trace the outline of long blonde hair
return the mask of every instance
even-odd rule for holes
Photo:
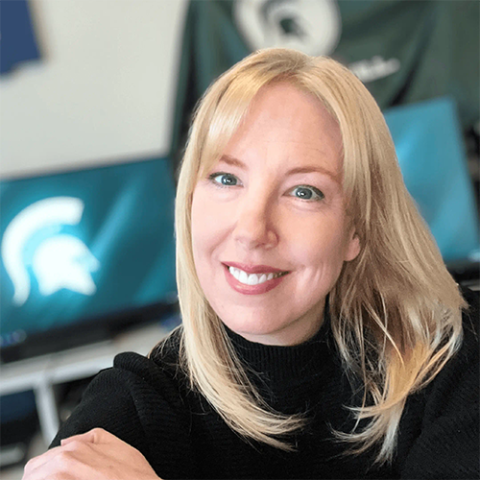
[[[378,462],[390,461],[394,452],[398,427],[407,397],[430,382],[458,349],[462,337],[461,310],[465,303],[455,283],[445,268],[440,253],[404,185],[392,140],[382,114],[369,92],[349,70],[329,58],[313,58],[292,50],[268,49],[252,54],[218,78],[202,98],[196,111],[179,177],[176,205],[177,277],[180,307],[183,320],[180,357],[192,387],[201,393],[229,426],[249,441],[258,441],[287,450],[292,448],[284,438],[278,438],[301,428],[307,420],[299,415],[287,416],[271,410],[252,385],[233,348],[221,321],[209,305],[197,278],[192,252],[191,221],[192,194],[197,181],[218,158],[245,115],[252,100],[259,90],[275,80],[288,82],[322,102],[339,125],[343,141],[343,187],[348,203],[348,211],[361,242],[361,252],[355,260],[345,263],[339,278],[329,297],[332,330],[346,370],[362,380],[364,388],[364,400],[361,406],[352,407],[358,421],[368,419],[366,429],[335,433],[337,437],[351,444],[349,451],[359,453],[375,445],[379,445]]]

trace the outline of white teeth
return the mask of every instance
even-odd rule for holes
[[[241,270],[239,272],[239,277],[238,279],[241,283],[248,284],[248,277],[247,273]]]
[[[254,285],[261,284],[267,281],[282,275],[281,273],[276,274],[272,273],[264,274],[266,273],[260,274],[248,274],[244,271],[233,267],[229,267],[230,273],[241,283],[248,285]]]

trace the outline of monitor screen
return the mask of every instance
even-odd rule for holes
[[[392,108],[384,112],[386,121],[391,133],[406,186],[416,203],[420,212],[430,228],[445,262],[478,261],[479,247],[479,225],[478,212],[471,179],[462,135],[454,100],[449,97],[441,97],[431,100]]]
[[[0,326],[1,344],[3,348],[18,344],[39,333],[88,322],[98,323],[102,318],[112,318],[123,313],[139,311],[151,305],[170,304],[176,301],[174,236],[173,229],[174,187],[170,164],[166,157],[113,166],[33,178],[4,181],[0,182],[1,288],[1,319]]]

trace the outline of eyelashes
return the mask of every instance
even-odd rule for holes
[[[287,192],[288,195],[304,201],[314,202],[323,200],[325,196],[322,191],[315,187],[310,185],[297,185]],[[241,181],[233,174],[225,172],[214,172],[208,176],[209,181],[219,188],[228,188],[242,185]]]
[[[212,174],[208,177],[211,182],[221,187],[225,187],[236,186],[241,183],[235,175],[231,174],[222,172],[217,172]]]
[[[307,185],[302,185],[292,188],[293,195],[291,195],[303,200],[312,201],[319,201],[325,198],[324,194],[320,190],[315,187]]]

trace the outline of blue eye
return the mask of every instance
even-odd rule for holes
[[[324,194],[318,189],[314,187],[308,186],[296,186],[292,191],[292,195],[303,200],[314,201],[319,201],[324,198]]]
[[[237,177],[231,174],[227,173],[217,173],[219,172],[209,175],[209,179],[216,184],[227,187],[230,186],[234,186],[238,185],[239,182]]]

